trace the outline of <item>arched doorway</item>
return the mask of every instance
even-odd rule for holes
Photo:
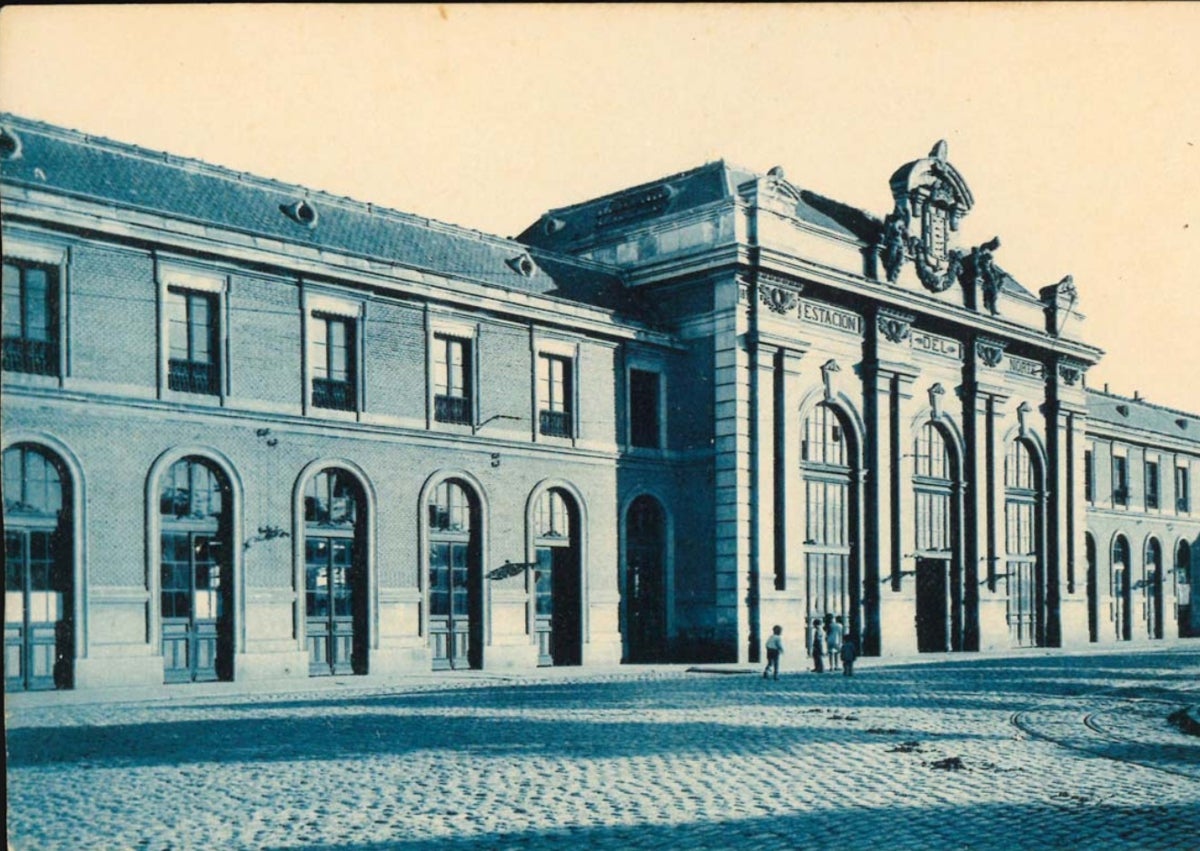
[[[4,514],[6,591],[5,600],[5,691],[65,689],[73,687],[74,601],[72,545],[71,482],[63,461],[49,451],[31,444],[19,444],[3,451]]]
[[[628,661],[634,663],[658,662],[666,659],[666,616],[665,581],[666,555],[665,514],[659,502],[651,496],[643,495],[633,501],[626,514],[626,573],[625,582]]]
[[[541,494],[534,509],[532,520],[536,567],[534,571],[535,625],[539,666],[577,665],[581,663],[582,649],[581,587],[579,548],[579,510],[573,498],[561,488],[551,488]]]
[[[914,517],[916,528],[916,604],[917,644],[919,652],[941,652],[963,649],[963,586],[962,569],[956,544],[959,539],[960,519],[954,484],[959,474],[957,459],[952,453],[946,435],[931,421],[920,428],[915,442],[914,465]]]
[[[1130,641],[1132,631],[1131,610],[1130,547],[1124,535],[1118,535],[1113,543],[1111,559],[1111,584],[1110,591],[1113,601],[1112,620],[1117,641]]]
[[[1163,577],[1161,544],[1154,538],[1150,538],[1146,545],[1142,583],[1143,620],[1145,624],[1147,637],[1151,639],[1163,639]]]
[[[164,663],[164,682],[171,683],[233,679],[233,590],[231,529],[232,512],[230,483],[221,470],[209,460],[191,455],[176,462],[164,473],[159,492],[160,542],[160,586],[161,646]]]
[[[367,623],[368,599],[365,562],[366,550],[366,515],[363,490],[356,478],[344,469],[331,467],[319,471],[310,478],[304,489],[305,633],[310,676],[365,674],[367,670]]]
[[[856,548],[858,516],[857,451],[851,444],[852,432],[840,411],[824,401],[814,407],[802,423],[801,474],[805,490],[806,521],[804,542],[806,611],[807,625],[826,616],[843,617],[851,636],[857,636],[862,628],[859,613],[859,568]],[[873,645],[863,648],[866,653],[877,653],[879,648]],[[805,641],[809,641],[810,630],[805,628]]]
[[[427,501],[427,514],[429,549],[429,631],[434,670],[482,668],[482,581],[479,506],[479,499],[466,484],[451,478],[432,488]]]
[[[1191,568],[1191,548],[1186,540],[1181,540],[1178,544],[1175,554],[1174,586],[1178,609],[1177,620],[1177,628],[1179,637],[1189,637],[1194,634],[1191,623],[1192,613],[1191,589],[1192,585]]]
[[[1097,569],[1097,562],[1095,541],[1091,533],[1085,533],[1086,582],[1087,596],[1089,641],[1094,643],[1099,640],[1099,591]]]
[[[1045,642],[1045,613],[1044,566],[1041,555],[1044,522],[1042,474],[1031,445],[1019,437],[1010,443],[1006,454],[1005,480],[1007,617],[1011,645],[1017,647],[1043,646]]]

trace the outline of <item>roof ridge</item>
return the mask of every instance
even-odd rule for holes
[[[1147,407],[1192,418],[1200,419],[1200,414],[1195,413],[1149,401],[1143,398],[1128,397],[1112,392],[1089,387],[1085,389],[1088,393],[1095,396],[1106,397]]]
[[[6,112],[0,112],[0,122],[16,124],[16,129],[29,128],[63,139],[75,141],[119,155],[135,157],[201,173],[213,178],[254,185],[260,188],[282,190],[298,193],[307,200],[333,204],[344,208],[405,222],[429,229],[463,236],[525,252],[529,248],[517,239],[396,209],[314,188],[232,168],[200,159],[152,149],[131,143]],[[569,263],[578,259],[564,254],[560,259]]]

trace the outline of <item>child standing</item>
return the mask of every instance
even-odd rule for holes
[[[763,673],[763,678],[768,678],[768,672],[773,672],[775,681],[778,679],[780,657],[783,651],[783,646],[781,636],[783,628],[779,625],[773,626],[773,633],[767,640],[765,644],[767,657],[767,663]]]
[[[852,636],[847,635],[844,639],[841,648],[841,658],[845,676],[852,676],[854,662],[857,656],[857,645]]]

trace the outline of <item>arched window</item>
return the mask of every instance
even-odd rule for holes
[[[1130,547],[1125,537],[1120,535],[1114,540],[1111,562],[1111,583],[1110,592],[1113,600],[1112,621],[1118,641],[1130,641],[1132,632],[1131,615]]]
[[[165,682],[209,681],[232,678],[233,642],[232,560],[230,530],[230,486],[224,475],[209,460],[189,456],[174,463],[163,476],[159,492],[160,538],[160,593],[161,637]]]
[[[1179,637],[1187,637],[1194,634],[1191,622],[1193,616],[1191,563],[1191,548],[1186,540],[1181,540],[1176,548],[1174,566],[1174,580],[1175,596],[1178,608],[1177,613],[1177,627]]]
[[[1007,615],[1011,641],[1014,646],[1035,646],[1044,644],[1043,591],[1041,587],[1041,564],[1040,543],[1044,518],[1041,504],[1042,488],[1040,475],[1029,447],[1023,439],[1015,439],[1008,444],[1005,460],[1005,487]]]
[[[433,488],[426,502],[429,543],[429,595],[430,639],[434,669],[481,667],[482,662],[482,582],[477,514],[478,500],[465,484],[456,480],[446,480]]]
[[[952,486],[950,457],[945,438],[939,429],[931,423],[926,423],[920,430],[917,437],[914,456],[914,488],[916,492],[916,545],[919,552],[948,553],[951,547],[951,498]]]
[[[845,623],[853,623],[851,560],[852,523],[857,511],[852,503],[855,495],[846,427],[838,412],[823,401],[815,406],[802,423],[802,472],[805,488],[806,519],[804,548],[805,556],[805,578],[808,622],[826,615],[846,617]]]
[[[70,515],[70,480],[60,459],[45,450],[30,444],[20,444],[3,451],[5,562],[6,585],[5,604],[5,691],[71,688],[73,675],[73,630],[72,519]]]
[[[963,649],[964,589],[961,561],[955,547],[960,521],[954,491],[954,478],[957,472],[945,433],[932,422],[926,422],[919,430],[915,439],[913,477],[916,556],[915,567],[918,650],[922,652],[940,652]]]
[[[306,642],[311,677],[341,674],[365,674],[367,670],[367,596],[365,558],[365,498],[358,480],[346,470],[332,467],[317,472],[306,484],[304,494],[305,530],[305,584]]]
[[[573,498],[564,489],[552,488],[541,493],[533,512],[533,539],[537,566],[534,572],[535,628],[541,665],[580,665],[582,651],[581,584],[578,532],[578,509]]]
[[[1143,577],[1141,583],[1142,592],[1141,596],[1143,620],[1146,628],[1146,636],[1152,639],[1161,639],[1163,635],[1163,582],[1161,546],[1157,539],[1151,538],[1147,542],[1144,563]]]

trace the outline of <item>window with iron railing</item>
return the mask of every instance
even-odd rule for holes
[[[312,403],[314,407],[339,410],[356,410],[354,331],[354,320],[321,314],[313,314],[312,330],[313,365],[312,370]]]
[[[56,376],[60,374],[60,359],[58,321],[58,275],[55,267],[6,259],[3,263],[3,332],[2,337],[3,369],[7,371]]]
[[[1113,501],[1114,505],[1127,506],[1129,497],[1128,482],[1128,472],[1127,459],[1120,456],[1113,456]]]
[[[538,357],[539,434],[555,437],[573,437],[572,399],[573,393],[572,383],[573,361],[569,358],[543,354]]]
[[[1157,462],[1147,462],[1145,466],[1145,505],[1147,509],[1157,509],[1159,506],[1159,468]]]
[[[169,345],[168,388],[174,391],[213,395],[220,394],[219,375],[216,299],[213,295],[169,287],[165,302]]]
[[[1176,490],[1176,510],[1180,513],[1190,513],[1190,491],[1189,472],[1187,468],[1183,467],[1177,467],[1175,476]]]
[[[470,340],[444,335],[434,335],[433,369],[434,411],[435,422],[468,425],[473,423],[471,399],[472,380]]]

